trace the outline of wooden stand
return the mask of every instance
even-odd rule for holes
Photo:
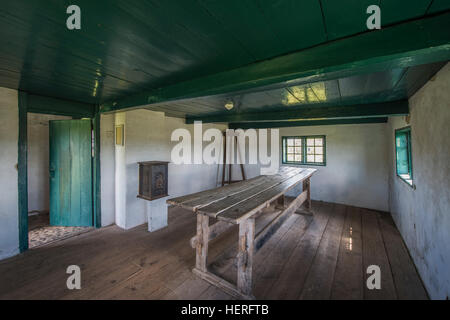
[[[238,181],[233,181],[231,176],[232,172],[231,162],[227,164],[227,138],[226,131],[224,131],[223,134],[223,161],[222,182],[222,186],[233,183]],[[240,157],[238,142],[237,135],[233,135],[232,138],[234,139],[232,140],[236,142],[237,151],[239,154],[239,159],[241,160],[240,167],[242,176],[242,180],[246,180],[245,170],[244,169],[244,165],[242,164],[242,160]],[[226,181],[226,167],[228,167],[228,178]]]

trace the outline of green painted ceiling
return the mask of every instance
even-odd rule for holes
[[[151,110],[163,111],[170,116],[187,118],[195,116],[199,119],[212,115],[225,115],[254,112],[297,110],[308,107],[345,106],[361,104],[370,104],[401,100],[409,98],[433,76],[446,62],[440,62],[431,64],[415,66],[408,68],[397,68],[386,71],[371,73],[331,80],[303,84],[298,80],[299,84],[284,86],[275,85],[263,87],[256,90],[171,102],[152,105],[147,108]],[[233,101],[234,107],[231,111],[226,110],[224,106],[229,101]]]
[[[384,26],[450,9],[449,0],[255,0],[166,0],[162,1],[138,0],[2,0],[0,7],[0,86],[18,89],[41,95],[91,103],[102,103],[137,93],[228,70],[366,31],[365,22],[367,5],[379,2]],[[414,78],[420,71],[399,68],[388,72],[314,84],[314,91],[325,88],[327,102],[357,101],[366,93],[372,101],[395,99],[406,96],[418,81],[410,80],[415,84],[409,85],[409,77]],[[239,97],[241,106],[255,109],[259,105],[272,107],[284,99],[302,102],[304,88],[290,87],[287,95],[288,88],[276,88],[265,93],[248,93]],[[66,7],[72,4],[80,5],[82,18],[82,29],[70,31],[66,27]],[[215,112],[221,105],[213,97],[199,101],[196,113]],[[183,103],[170,105],[178,116]]]

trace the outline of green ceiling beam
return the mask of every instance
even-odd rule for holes
[[[270,59],[258,62],[239,68],[202,77],[134,95],[118,100],[105,103],[101,106],[101,111],[105,112],[169,101],[188,99],[203,96],[214,95],[250,89],[257,87],[300,79],[305,82],[312,82],[340,78],[363,73],[374,72],[400,67],[405,67],[441,61],[450,60],[450,10],[438,15],[406,22],[376,30],[333,41],[307,49]]]
[[[57,115],[69,116],[83,118],[84,117],[90,118],[94,116],[95,106],[96,105],[79,102],[69,100],[65,100],[61,99],[38,95],[28,94],[28,99],[27,112],[48,114]]]
[[[186,117],[186,123],[190,124],[196,121],[201,121],[205,123],[225,123],[246,122],[269,121],[283,121],[290,120],[294,121],[309,120],[339,119],[358,118],[367,118],[393,116],[405,115],[409,114],[408,100],[400,100],[398,101],[373,104],[343,106],[313,107],[301,107],[294,109],[285,106],[286,111],[250,112],[252,113],[236,113],[221,114],[206,116],[190,116]]]
[[[267,122],[254,122],[234,123],[230,123],[229,126],[230,129],[246,129],[277,128],[287,127],[310,126],[337,125],[348,124],[364,124],[381,123],[385,123],[388,121],[388,117],[378,117],[376,118],[368,118],[346,119],[317,120],[295,121],[289,121]]]

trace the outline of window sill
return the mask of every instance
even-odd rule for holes
[[[326,163],[306,163],[290,162],[282,162],[282,165],[290,165],[307,166],[326,166]]]
[[[416,188],[416,187],[413,183],[412,179],[411,179],[410,175],[398,175],[397,173],[397,177],[402,181],[407,184],[407,185],[415,190]]]

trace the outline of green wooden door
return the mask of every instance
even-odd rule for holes
[[[93,226],[92,185],[92,147],[91,124],[91,120],[56,120],[50,122],[49,132],[50,140],[50,161],[49,165],[50,175],[50,224],[54,226]]]

